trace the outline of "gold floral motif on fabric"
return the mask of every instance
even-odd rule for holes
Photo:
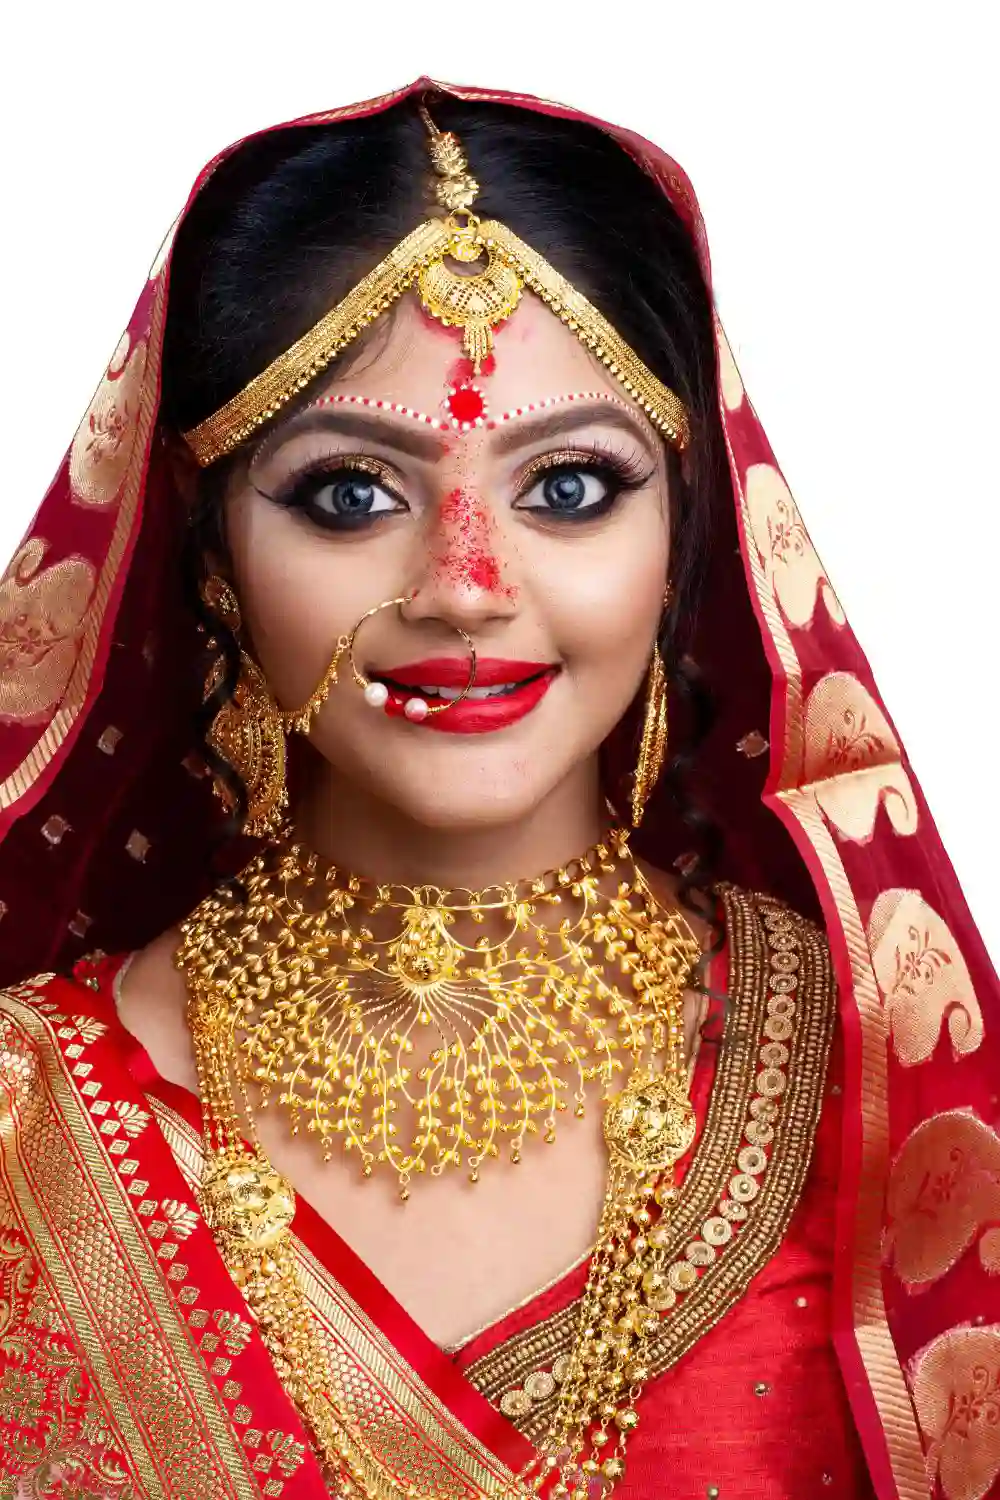
[[[914,1404],[925,1443],[928,1475],[932,1485],[936,1479],[945,1500],[985,1500],[1000,1474],[1000,1326],[955,1328],[933,1340],[912,1360],[909,1381]]]
[[[19,549],[0,581],[0,722],[29,722],[46,716],[63,695],[78,654],[82,633],[95,582],[93,565],[79,557],[68,557],[42,569],[48,543],[34,536]]]
[[[886,1257],[903,1283],[910,1288],[927,1285],[943,1276],[977,1240],[980,1263],[986,1272],[1000,1275],[1000,1136],[974,1115],[961,1109],[942,1113],[922,1122],[908,1137],[895,1160],[889,1177],[887,1204]]]
[[[845,837],[863,842],[872,836],[879,807],[883,805],[896,834],[908,835],[916,832],[918,817],[917,803],[910,779],[901,762],[900,748],[881,709],[855,675],[836,671],[823,677],[810,692],[805,704],[804,758],[800,787],[809,790],[833,827]]]
[[[819,1114],[835,1011],[835,988],[827,945],[819,931],[778,902],[727,888],[723,890],[730,947],[730,995],[717,1073],[705,1125],[664,1237],[669,1291],[659,1328],[651,1341],[649,1365],[654,1375],[668,1369],[735,1304],[777,1247],[797,1203],[808,1167]],[[546,1431],[576,1332],[577,1303],[504,1342],[467,1369],[467,1378],[531,1439]]]
[[[400,1497],[410,1484],[420,1495],[445,1500],[473,1500],[502,1488],[512,1477],[501,1461],[473,1437],[426,1385],[383,1332],[296,1236],[291,1237],[300,1282],[315,1319],[317,1333],[335,1382],[337,1405],[349,1411],[386,1475],[398,1477]],[[163,1102],[152,1100],[156,1120],[192,1190],[201,1180],[205,1156],[199,1134]]]
[[[58,1010],[38,981],[0,995],[0,1102],[0,1180],[32,1261],[43,1269],[60,1327],[72,1331],[73,1346],[67,1364],[78,1386],[83,1375],[96,1408],[88,1432],[107,1431],[101,1442],[123,1474],[120,1490],[163,1500],[259,1500],[260,1491],[211,1376],[227,1376],[232,1357],[220,1350],[195,1348],[190,1332],[195,1312],[177,1252],[184,1239],[168,1233],[178,1214],[150,1195],[133,1150],[152,1118],[132,1100],[108,1098],[85,1053],[102,1028],[86,1016],[75,1021]],[[16,1356],[1,1360],[8,1402],[23,1405],[41,1393],[23,1373]],[[39,1456],[7,1457],[8,1469],[19,1477],[73,1450],[65,1438],[47,1440]],[[26,1328],[32,1356],[31,1377],[52,1364],[47,1342]],[[119,1496],[108,1480],[93,1492]],[[239,1340],[238,1330],[222,1335]]]
[[[108,1417],[82,1375],[82,1355],[58,1311],[23,1234],[14,1201],[0,1171],[0,1500],[40,1500],[54,1493],[104,1500],[138,1500],[130,1470],[115,1442]],[[6,1093],[0,1091],[0,1115],[5,1113]],[[7,1068],[15,1057],[6,1052]]]
[[[867,933],[873,966],[883,1000],[895,1054],[904,1065],[920,1064],[933,1056],[944,1023],[947,1027],[955,1058],[976,1051],[985,1036],[982,1014],[969,971],[957,942],[948,925],[916,890],[894,889],[879,894],[868,921]]]
[[[790,625],[803,628],[811,623],[818,600],[822,598],[831,619],[840,626],[846,617],[809,537],[794,500],[780,472],[770,463],[751,465],[746,476],[746,500],[754,541],[766,576]],[[726,362],[721,361],[721,376],[725,380]],[[729,405],[723,384],[723,397]],[[730,350],[729,360],[735,372]]]
[[[129,467],[138,427],[140,393],[146,364],[146,343],[139,340],[133,348],[127,331],[118,344],[107,371],[73,440],[69,460],[69,480],[74,499],[80,504],[101,508],[114,503]]]

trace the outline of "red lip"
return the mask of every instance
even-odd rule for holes
[[[504,695],[488,699],[466,699],[424,719],[419,727],[448,733],[471,734],[495,731],[514,723],[537,706],[558,674],[559,668],[546,663],[515,661],[508,659],[480,659],[477,664],[476,686],[498,686],[523,680],[523,685]],[[468,682],[468,658],[440,658],[392,668],[378,674],[407,687],[417,687],[421,684],[461,688]],[[390,717],[404,717],[405,698],[390,689],[390,697],[384,710]]]
[[[371,675],[388,678],[404,686],[428,685],[461,688],[469,681],[470,659],[465,655],[460,657],[429,658],[410,663],[373,670]],[[489,687],[519,682],[549,670],[553,664],[542,661],[526,661],[478,657],[474,685]]]

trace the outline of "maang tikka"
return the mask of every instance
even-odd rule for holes
[[[490,352],[495,330],[512,314],[525,290],[537,297],[587,348],[670,445],[682,452],[691,440],[691,421],[685,405],[645,364],[597,308],[538,253],[500,221],[478,218],[473,209],[481,189],[470,171],[462,144],[453,132],[439,130],[425,108],[421,108],[435,181],[436,212],[413,230],[314,325],[215,412],[182,435],[201,467],[212,465],[272,421],[406,292],[414,289],[426,313],[462,334],[464,348],[476,371]]]

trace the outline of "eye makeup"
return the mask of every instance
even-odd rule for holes
[[[408,508],[398,492],[402,482],[400,475],[391,465],[371,455],[358,453],[337,453],[314,457],[304,468],[296,471],[283,480],[270,492],[256,482],[252,486],[265,498],[280,506],[303,515],[317,526],[334,531],[356,530],[369,525],[372,521]],[[379,490],[389,504],[377,504]]]
[[[541,454],[521,468],[516,476],[514,509],[531,514],[542,521],[564,525],[593,521],[614,509],[624,492],[640,489],[649,482],[656,470],[645,456],[604,441]],[[536,490],[541,490],[545,504],[526,504],[524,500]]]
[[[637,487],[649,481],[655,471],[638,453],[629,453],[608,443],[594,443],[545,453],[531,460],[518,471],[515,483],[518,490],[522,491],[534,480],[552,470],[565,469],[575,466],[594,469],[601,466],[613,471],[624,486]]]

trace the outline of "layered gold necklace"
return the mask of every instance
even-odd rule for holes
[[[510,1494],[583,1495],[592,1476],[610,1486],[624,1473],[624,1443],[639,1419],[634,1404],[648,1374],[643,1358],[649,1333],[675,1296],[662,1264],[675,1165],[694,1139],[683,1039],[683,996],[700,948],[680,913],[661,909],[631,855],[626,832],[616,828],[582,857],[537,879],[475,891],[373,883],[339,870],[288,839],[258,855],[233,886],[214,893],[184,922],[177,960],[190,990],[189,1017],[200,1074],[207,1158],[201,1191],[202,1211],[253,1311],[280,1373],[346,1493],[382,1498],[388,1492],[360,1432],[330,1403],[325,1361],[297,1275],[289,1239],[295,1193],[269,1162],[256,1135],[255,1108],[279,1107],[331,1157],[338,1139],[366,1175],[391,1171],[405,1202],[417,1177],[461,1168],[473,1181],[502,1148],[517,1162],[530,1137],[552,1143],[560,1113],[584,1114],[588,1084],[602,1088],[609,1170],[605,1203],[582,1305],[580,1328],[548,1442]]]

